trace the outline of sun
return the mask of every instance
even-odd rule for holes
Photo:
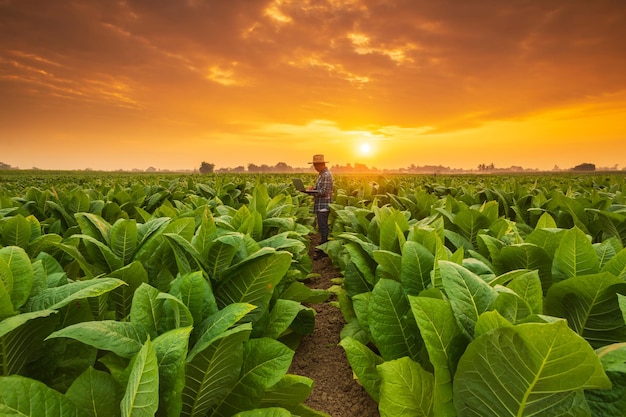
[[[360,152],[365,155],[367,155],[371,153],[372,149],[370,144],[368,143],[362,143],[360,146]]]

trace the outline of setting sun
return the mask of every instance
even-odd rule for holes
[[[360,145],[360,152],[365,155],[370,154],[370,153],[372,150],[371,145],[368,143],[364,143]]]

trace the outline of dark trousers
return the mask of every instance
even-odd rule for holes
[[[328,225],[330,211],[320,211],[316,212],[318,228],[321,236],[320,244],[326,243],[328,241],[329,229],[329,223]]]

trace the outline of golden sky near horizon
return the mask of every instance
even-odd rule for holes
[[[24,169],[188,169],[198,168],[203,160],[215,164],[217,168],[282,163],[297,167],[306,166],[314,153],[324,153],[331,164],[361,163],[382,169],[426,164],[475,169],[480,163],[541,169],[570,168],[585,161],[600,166],[626,168],[626,0],[476,1],[436,0],[0,0],[0,162]]]

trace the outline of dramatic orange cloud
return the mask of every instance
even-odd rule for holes
[[[91,0],[87,2],[64,0],[0,0],[0,161],[24,169],[35,166],[44,169],[195,169],[204,161],[223,167],[284,163],[306,167],[313,153],[324,153],[332,164],[360,163],[379,168],[402,168],[413,164],[473,168],[482,163],[543,169],[568,168],[586,161],[601,166],[626,168],[626,5],[623,0],[575,0],[496,2],[489,1],[367,0],[183,0]]]

